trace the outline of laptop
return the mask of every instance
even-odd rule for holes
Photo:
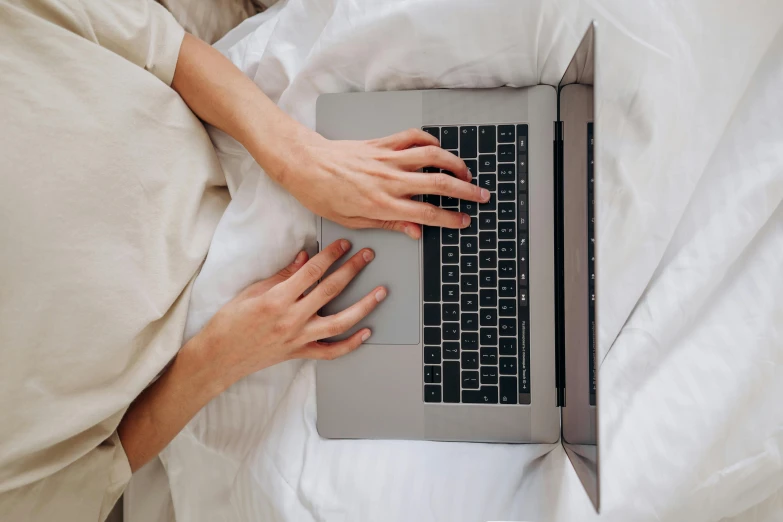
[[[319,247],[345,237],[357,248],[372,247],[376,259],[323,311],[329,315],[346,308],[381,283],[389,289],[388,298],[359,327],[369,327],[374,334],[362,348],[336,360],[316,363],[317,427],[322,437],[520,443],[562,443],[596,510],[599,506],[597,395],[598,388],[595,239],[594,95],[595,23],[588,29],[557,87],[542,85],[519,88],[429,90],[324,94],[317,99],[316,130],[329,139],[373,139],[417,126],[438,138],[443,147],[463,159],[473,174],[472,182],[490,190],[490,202],[483,204],[436,196],[422,196],[423,200],[446,209],[458,210],[471,215],[470,227],[460,230],[424,226],[419,242],[395,232],[379,230],[351,230],[321,218],[318,233]]]

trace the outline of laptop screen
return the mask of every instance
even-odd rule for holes
[[[596,130],[594,114],[595,85],[594,24],[590,24],[559,85],[559,112],[562,146],[560,181],[560,265],[562,276],[560,291],[561,314],[560,333],[561,356],[564,362],[561,380],[564,385],[562,416],[562,440],[567,454],[594,506],[599,508],[597,385],[597,319],[596,306],[597,288],[595,254],[596,236],[594,204],[597,172],[594,153]]]

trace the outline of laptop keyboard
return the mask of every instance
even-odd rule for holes
[[[471,226],[461,230],[425,226],[423,232],[423,399],[427,403],[530,404],[530,381],[528,281],[528,126],[524,124],[501,124],[495,125],[429,126],[422,129],[440,139],[441,146],[463,159],[473,175],[473,182],[491,192],[489,203],[481,204],[447,197],[425,196],[424,201],[451,210],[459,210],[471,216]],[[438,172],[431,168],[424,172]]]
[[[595,263],[594,206],[595,201],[594,190],[594,170],[593,145],[594,141],[593,132],[593,122],[587,122],[587,167],[588,217],[587,223],[588,229],[588,254],[589,294],[588,298],[589,330],[589,393],[589,405],[595,405],[596,399],[595,362],[596,352],[595,311]]]

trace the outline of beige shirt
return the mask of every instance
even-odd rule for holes
[[[170,86],[184,32],[166,10],[150,0],[0,0],[0,381],[0,519],[4,521],[103,521],[130,478],[130,468],[115,431],[128,405],[168,364],[181,345],[191,284],[205,256],[214,229],[228,201],[224,176],[204,127]]]

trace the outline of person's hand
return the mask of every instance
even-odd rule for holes
[[[303,294],[323,277],[329,267],[350,249],[350,243],[343,239],[331,244],[310,260],[305,252],[300,252],[293,263],[270,278],[251,285],[221,309],[201,332],[201,344],[210,346],[210,356],[230,384],[252,373],[290,359],[332,359],[353,351],[370,337],[370,329],[361,329],[345,340],[330,342],[320,341],[347,331],[370,313],[386,296],[386,288],[379,286],[355,304],[334,315],[323,317],[316,314],[324,305],[336,297],[346,286],[375,256],[371,249],[362,249],[305,295]]]
[[[411,200],[412,196],[424,194],[447,196],[477,202],[486,202],[489,198],[489,192],[470,183],[471,175],[463,160],[440,148],[436,138],[418,129],[412,129],[384,138],[365,141],[330,141],[311,131],[298,132],[295,138],[285,140],[294,148],[287,152],[284,146],[279,147],[277,160],[264,165],[268,174],[285,188],[305,206],[315,213],[349,228],[385,228],[403,232],[417,240],[421,235],[419,224],[451,228],[463,228],[469,225],[470,217],[463,213],[442,209],[428,203]],[[425,167],[434,167],[450,171],[454,176],[443,173],[423,173],[415,171]]]

